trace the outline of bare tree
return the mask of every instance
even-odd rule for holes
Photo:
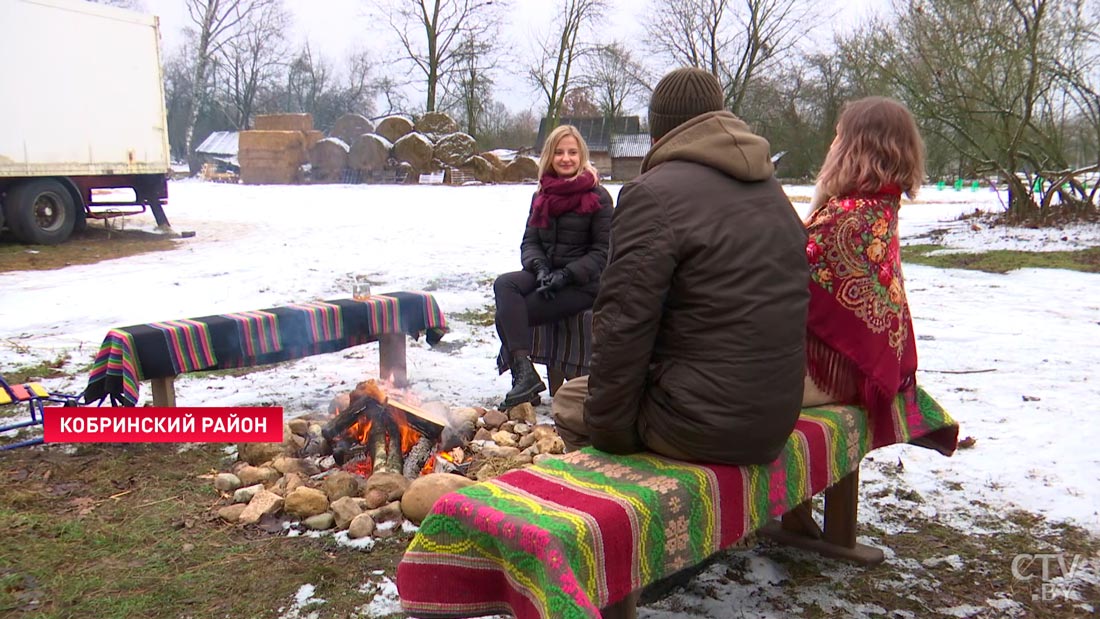
[[[649,74],[644,67],[633,59],[629,51],[619,41],[598,46],[590,56],[580,81],[591,92],[602,115],[609,118],[623,116],[627,103],[645,98],[651,90]]]
[[[485,102],[484,111],[483,128],[478,137],[478,144],[480,149],[499,148],[507,148],[514,149],[531,148],[537,138],[538,120],[530,110],[526,110],[516,113],[511,112],[504,104],[493,100]]]
[[[192,81],[191,107],[184,130],[186,153],[190,156],[192,152],[195,123],[201,109],[208,99],[211,88],[211,65],[227,44],[241,35],[241,27],[250,15],[279,0],[185,0],[189,18],[195,29],[192,33],[195,38],[193,49],[195,56]]]
[[[738,114],[755,77],[792,58],[797,52],[797,45],[819,14],[818,5],[812,0],[682,0],[678,2],[655,0],[646,23],[647,41],[653,51],[669,58],[677,64],[699,67],[712,73],[723,85],[727,108]]]
[[[571,89],[574,66],[589,49],[579,35],[586,26],[593,26],[601,20],[607,8],[607,0],[561,0],[558,14],[545,38],[539,40],[534,62],[528,69],[528,79],[546,97],[546,117],[550,119],[550,128],[556,126],[560,118],[564,99]]]
[[[222,106],[227,118],[239,129],[247,129],[261,90],[274,88],[289,60],[290,51],[284,34],[291,20],[281,3],[274,2],[259,6],[241,21],[239,35],[227,40],[218,55],[217,69],[219,74]]]
[[[348,66],[346,73],[333,68],[333,64],[306,44],[288,67],[286,88],[280,94],[280,109],[311,114],[315,128],[327,130],[332,127],[338,117],[350,112],[371,116],[373,112],[372,100],[380,88],[378,81],[373,78],[374,64],[368,52],[362,51],[355,53],[346,61]]]
[[[376,13],[388,24],[397,37],[404,53],[404,60],[411,62],[423,75],[426,81],[425,111],[435,111],[444,94],[441,90],[461,67],[466,57],[463,46],[469,42],[485,44],[496,40],[503,15],[510,0],[376,0]]]
[[[452,109],[462,120],[464,131],[473,137],[477,138],[484,117],[486,104],[491,100],[491,93],[493,84],[492,73],[496,67],[497,57],[489,42],[466,39],[460,46],[456,71],[450,76],[444,108]]]
[[[853,36],[844,46],[843,54],[888,92],[905,100],[920,120],[924,130],[949,145],[958,158],[958,173],[986,176],[1006,184],[1010,190],[1009,215],[1015,219],[1048,220],[1050,200],[1037,195],[1038,178],[1046,179],[1069,168],[1066,152],[1066,119],[1088,108],[1071,104],[1077,94],[1084,105],[1088,94],[1067,81],[1056,67],[1076,64],[1073,59],[1083,38],[1076,35],[1093,27],[1082,21],[1084,0],[974,0],[966,3],[949,0],[912,0],[901,12],[894,27],[875,26]],[[1085,196],[1079,184],[1066,191],[1057,182],[1051,192],[1062,193],[1062,203],[1074,209]]]

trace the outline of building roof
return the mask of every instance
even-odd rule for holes
[[[587,144],[590,152],[606,152],[610,151],[611,137],[612,133],[632,134],[641,133],[639,116],[626,116],[613,118],[597,117],[563,117],[559,119],[558,125],[572,125],[576,127]],[[545,117],[541,120],[535,151],[540,153],[548,131],[549,119]]]
[[[648,152],[652,143],[651,136],[647,133],[636,133],[632,134],[612,134],[609,154],[613,158],[643,158]]]
[[[210,134],[194,151],[198,153],[211,155],[236,156],[239,151],[239,132],[233,131],[217,131]]]

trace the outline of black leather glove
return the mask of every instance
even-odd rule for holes
[[[550,271],[548,264],[544,261],[539,259],[533,260],[533,265],[535,272],[536,279],[540,287],[546,284],[549,279]]]
[[[556,296],[556,292],[562,288],[568,283],[570,276],[568,272],[563,269],[557,269],[550,273],[546,281],[537,291],[546,299],[551,300]]]

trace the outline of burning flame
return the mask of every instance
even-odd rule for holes
[[[383,424],[397,431],[397,437],[388,432],[385,436],[385,445],[387,451],[395,448],[394,442],[399,441],[399,447],[402,457],[407,456],[424,435],[411,424],[405,409],[411,404],[396,400],[391,401],[387,393],[375,379],[359,382],[349,398],[354,402],[363,397],[368,397],[382,404],[391,424]],[[368,416],[362,416],[347,431],[348,438],[362,445],[368,445],[373,424],[382,422],[373,421]],[[368,478],[376,466],[369,454],[368,457],[355,460],[345,465],[346,471]],[[421,475],[432,472],[434,464],[434,450],[421,471]],[[419,402],[418,398],[409,394],[403,394],[404,399]],[[339,415],[341,411],[337,410],[335,414]]]

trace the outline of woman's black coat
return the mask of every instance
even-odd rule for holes
[[[571,277],[570,284],[595,293],[599,287],[599,278],[607,263],[613,207],[611,195],[603,186],[598,185],[591,190],[598,195],[601,207],[594,213],[582,215],[570,212],[551,218],[547,228],[537,228],[527,224],[521,245],[521,262],[524,270],[535,273],[535,260],[544,260],[551,270],[564,268]]]

